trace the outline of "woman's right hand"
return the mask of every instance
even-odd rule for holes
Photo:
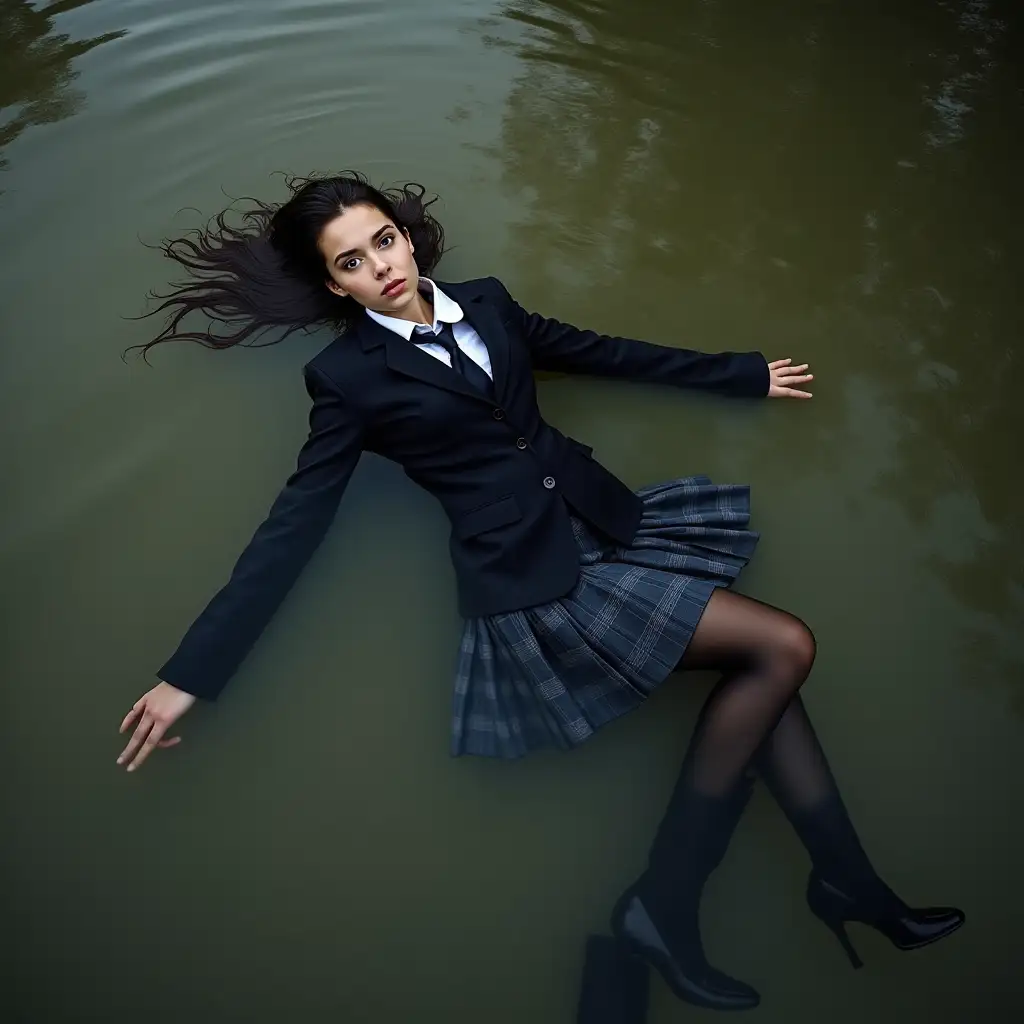
[[[172,747],[180,742],[181,736],[164,738],[165,734],[174,724],[195,702],[195,696],[179,689],[168,683],[162,681],[138,700],[124,719],[119,730],[120,734],[126,732],[134,723],[138,723],[130,741],[117,760],[118,765],[127,764],[127,771],[132,772],[143,763],[154,749]]]

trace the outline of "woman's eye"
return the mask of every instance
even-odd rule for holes
[[[384,247],[386,243],[388,246],[394,241],[394,236],[384,236],[379,243],[380,247]]]
[[[344,265],[344,269],[351,271],[355,269],[358,264],[358,260],[354,258],[347,261]]]

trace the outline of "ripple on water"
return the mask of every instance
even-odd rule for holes
[[[258,7],[216,3],[197,9],[155,14],[133,25],[112,78],[122,83],[123,104],[134,108],[171,107],[193,94],[214,101],[220,88],[230,87],[249,75],[271,85],[285,86],[304,81],[322,83],[333,76],[371,81],[382,73],[370,63],[381,55],[402,60],[427,44],[439,50],[457,46],[459,17],[424,17],[426,9],[410,3],[385,5],[367,0],[342,2],[282,3]],[[395,34],[396,20],[401,22],[402,33]]]
[[[135,18],[116,67],[103,69],[104,84],[114,116],[128,126],[135,145],[164,155],[143,188],[147,191],[172,191],[213,172],[229,151],[270,153],[324,149],[324,139],[361,140],[377,136],[372,127],[403,102],[403,92],[420,86],[409,78],[411,68],[422,67],[425,55],[440,76],[454,74],[454,61],[447,58],[459,51],[468,10],[456,5],[440,12],[410,0],[384,5],[368,0],[349,0],[343,3],[301,1],[258,5],[207,3],[196,9],[167,11],[166,6],[147,3],[135,6]],[[358,163],[368,160],[362,146],[346,147]]]

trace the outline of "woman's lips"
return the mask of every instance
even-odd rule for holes
[[[392,297],[398,294],[404,289],[405,283],[405,279],[399,279],[386,286],[381,295],[388,297]]]

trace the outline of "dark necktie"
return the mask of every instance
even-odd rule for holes
[[[451,359],[452,368],[464,376],[468,382],[488,397],[493,396],[493,382],[484,369],[461,350],[455,338],[452,324],[444,323],[440,331],[435,335],[425,334],[418,335],[422,341],[439,344],[448,352]]]

